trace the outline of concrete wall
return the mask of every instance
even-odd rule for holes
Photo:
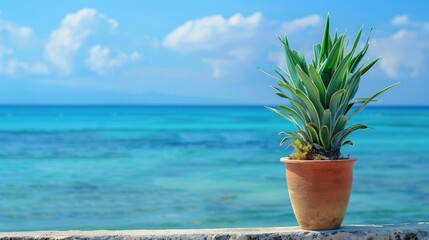
[[[345,226],[337,230],[323,231],[309,231],[303,230],[297,227],[263,228],[222,229],[181,230],[132,230],[110,231],[103,230],[97,231],[57,231],[23,232],[6,232],[0,233],[0,240],[58,240],[62,239],[89,240],[135,240],[139,239],[144,240],[155,239],[159,240],[176,239],[197,240],[195,239],[212,240],[216,239],[225,240],[231,239],[242,240],[270,239],[275,240],[298,239],[371,239],[375,240],[382,239],[396,240],[403,239],[409,240],[413,239],[429,239],[429,222],[424,223],[393,225],[375,225]]]

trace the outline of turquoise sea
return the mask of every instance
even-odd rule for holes
[[[144,229],[288,226],[297,225],[290,204],[285,181],[284,165],[278,161],[280,157],[287,155],[291,152],[278,147],[279,137],[276,132],[291,129],[291,125],[261,107],[211,107],[67,106],[2,106],[0,110],[0,231],[91,229]],[[375,107],[368,109],[355,117],[354,121],[368,124],[372,129],[354,133],[353,137],[356,148],[346,147],[342,152],[357,158],[352,195],[344,224],[395,223],[429,221],[429,108],[407,107]]]

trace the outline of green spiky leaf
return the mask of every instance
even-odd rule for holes
[[[369,48],[369,36],[361,49],[359,49],[363,28],[360,29],[350,47],[348,45],[349,41],[345,33],[340,34],[336,33],[332,39],[330,33],[330,20],[328,15],[321,43],[317,43],[313,47],[314,56],[310,64],[307,63],[303,53],[299,51],[291,49],[286,35],[279,40],[283,43],[286,64],[286,69],[274,66],[275,75],[262,71],[278,82],[273,88],[278,96],[285,100],[285,104],[280,104],[277,109],[266,107],[271,111],[291,123],[296,127],[295,131],[279,133],[284,136],[280,143],[282,145],[287,143],[296,149],[291,158],[300,159],[316,159],[320,160],[331,159],[339,159],[341,155],[341,147],[345,145],[355,146],[353,142],[347,138],[354,132],[368,127],[362,124],[348,125],[352,116],[364,110],[369,103],[375,102],[377,97],[397,84],[391,85],[379,91],[370,97],[360,98],[355,98],[359,87],[362,76],[366,73],[378,62],[379,58],[362,62]]]

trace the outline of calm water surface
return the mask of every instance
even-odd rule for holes
[[[285,182],[284,167],[278,160],[291,152],[278,147],[280,137],[274,134],[279,131],[289,130],[292,126],[260,107],[0,107],[0,231],[91,229],[143,229],[279,226],[297,225],[292,212]],[[343,152],[359,159],[355,166],[354,187],[344,224],[393,223],[429,221],[429,108],[371,108],[355,117],[354,121],[368,124],[373,129],[354,133],[355,148],[345,147]]]

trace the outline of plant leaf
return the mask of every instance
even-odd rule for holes
[[[362,26],[357,35],[352,48],[351,52],[354,53],[356,48],[358,44],[363,30],[363,26]]]
[[[326,94],[326,88],[322,79],[321,79],[319,74],[315,68],[311,65],[309,67],[309,75],[311,79],[314,83],[319,91],[321,104],[324,106],[326,106],[325,102]]]
[[[327,126],[325,125],[323,126],[322,126],[319,133],[320,139],[322,144],[325,149],[329,149],[330,145],[330,139],[329,130]]]
[[[337,116],[337,110],[341,102],[341,97],[345,94],[346,90],[345,89],[341,89],[334,93],[329,101],[329,107],[331,110],[332,114],[334,114],[334,117]]]
[[[353,147],[354,147],[354,143],[352,142],[353,141],[347,140],[343,142],[341,146],[348,145],[349,145]]]
[[[294,85],[299,88],[301,84],[300,83],[298,76],[296,72],[295,66],[298,62],[295,58],[295,56],[289,47],[286,35],[284,38],[284,41],[285,57],[287,68],[288,68],[288,72]]]
[[[366,101],[355,111],[348,116],[348,119],[350,119],[353,115],[362,111],[366,106],[368,104],[374,99],[378,96],[380,95],[391,88],[399,84],[399,82],[396,83],[391,85],[381,90],[372,96]]]
[[[348,65],[351,56],[349,53],[349,55],[345,57],[336,70],[328,86],[327,91],[326,98],[326,102],[328,103],[334,93],[338,90],[344,85],[342,81],[345,81],[349,70]]]
[[[277,110],[277,109],[265,106],[265,108],[266,108],[279,116],[293,123],[297,128],[301,129],[300,125],[296,122],[296,120],[289,116],[284,114]]]
[[[320,144],[320,143],[317,131],[316,130],[311,124],[307,124],[306,127],[307,130],[312,139],[312,142],[315,143]]]
[[[329,128],[327,129],[331,129],[332,123],[332,118],[330,109],[325,109],[323,113],[323,117],[322,122],[321,124],[325,125]]]
[[[324,57],[325,53],[327,53],[329,49],[328,48],[330,38],[329,29],[329,13],[326,19],[326,22],[323,36],[321,48],[320,52],[319,59],[322,59],[323,55]]]
[[[366,129],[369,128],[365,125],[361,124],[355,124],[344,130],[339,132],[335,135],[334,136],[332,140],[332,143],[337,146],[337,145],[341,146],[340,143],[342,143],[347,137],[349,135],[355,131],[360,130]]]
[[[268,76],[274,79],[275,79],[280,82],[285,82],[283,80],[271,74],[260,68],[257,69],[259,70]]]
[[[323,108],[321,109],[316,109],[315,105],[311,102],[311,101],[300,89],[296,89],[296,93],[298,97],[302,100],[305,105],[305,109],[307,110],[312,121],[313,122],[319,127],[321,126],[320,123],[320,117],[318,116],[322,116],[323,112]]]
[[[279,105],[278,107],[282,110],[290,115],[295,118],[300,120],[303,125],[307,124],[306,123],[305,119],[293,109],[287,106],[283,105]]]
[[[336,120],[336,121],[333,128],[332,129],[331,135],[335,136],[338,133],[344,130],[348,122],[347,117],[343,116],[345,115],[340,115]]]
[[[335,67],[339,59],[340,53],[342,50],[344,46],[344,40],[345,36],[343,33],[339,38],[339,39],[332,48],[332,49],[329,53],[326,64],[325,69],[331,69]]]
[[[340,142],[340,143],[344,142],[344,141],[347,137],[349,135],[354,132],[358,130],[363,130],[369,128],[365,125],[361,124],[356,124],[346,129],[345,134],[341,137]]]
[[[372,67],[377,63],[380,58],[377,58],[371,62],[361,70],[361,75],[363,75]]]
[[[313,47],[314,57],[315,55],[314,59],[315,63],[314,61],[314,66],[317,68],[319,65],[319,59],[318,55],[319,57],[321,50],[321,44],[315,44]]]
[[[297,60],[298,60],[297,62],[301,69],[307,74],[308,74],[308,70],[307,65],[304,54],[301,52],[297,51],[293,51],[293,53],[294,53]]]
[[[310,78],[301,68],[302,67],[297,66],[296,69],[299,76],[302,81],[304,86],[307,91],[307,95],[308,97],[313,103],[317,108],[323,108],[322,104],[320,100],[320,95],[317,87],[313,81]]]

